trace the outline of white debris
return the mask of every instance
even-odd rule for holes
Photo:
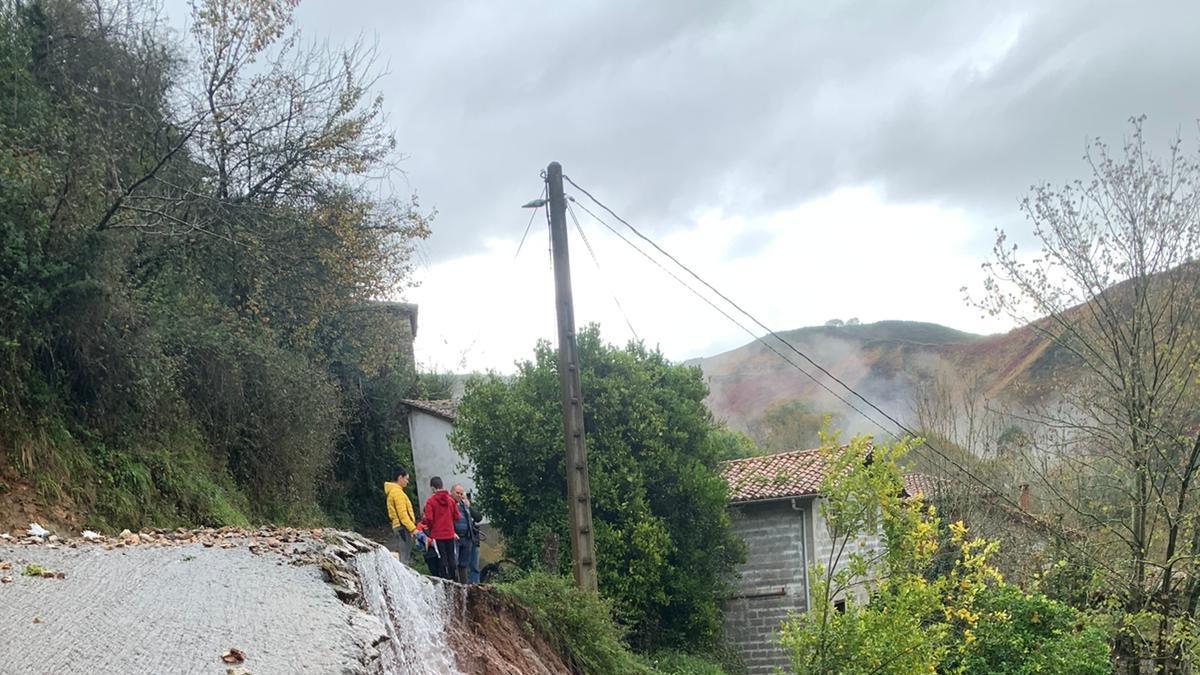
[[[85,530],[80,534],[85,540],[92,541],[100,538],[101,535],[93,531],[89,530]]]
[[[49,532],[37,523],[31,523],[31,524],[28,530],[28,535],[35,537],[44,537],[50,534]]]
[[[0,533],[0,539],[6,540],[6,541],[11,539],[11,535],[7,533]]]

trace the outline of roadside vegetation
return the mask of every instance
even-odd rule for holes
[[[49,504],[68,505],[85,525],[112,529],[151,526],[382,521],[377,491],[390,465],[408,452],[393,409],[414,384],[409,356],[394,337],[404,330],[402,315],[371,302],[408,284],[414,242],[428,235],[428,219],[414,199],[389,199],[373,188],[395,166],[395,143],[382,115],[370,50],[361,45],[331,48],[297,39],[290,23],[293,3],[280,0],[213,0],[196,3],[186,49],[171,43],[154,3],[68,0],[8,0],[0,7],[0,477],[32,485]]]
[[[539,633],[547,638],[568,664],[583,675],[606,675],[612,673],[635,675],[723,675],[726,671],[709,657],[696,656],[675,650],[660,651],[647,656],[634,655],[626,642],[623,628],[614,622],[611,603],[601,596],[580,591],[569,577],[541,572],[530,572],[495,586],[498,592],[526,607],[534,618]]]
[[[899,465],[916,444],[912,439],[885,446],[860,436],[843,445],[827,437],[822,450],[830,468],[821,490],[827,497],[820,511],[834,535],[830,558],[812,565],[811,611],[791,618],[781,629],[781,643],[797,673],[1056,673],[1066,675],[1101,675],[1111,671],[1105,616],[1080,611],[1033,590],[1029,592],[1007,582],[989,560],[999,544],[974,536],[962,521],[943,523],[936,508],[921,498],[901,498],[904,477]],[[877,549],[855,545],[876,534],[880,536]]]
[[[717,462],[746,441],[718,428],[703,403],[707,391],[698,369],[669,363],[661,354],[636,343],[620,348],[604,343],[596,326],[579,331],[578,343],[590,477],[600,591],[638,653],[669,649],[713,654],[721,640],[721,606],[744,548],[732,529],[727,510],[727,486],[717,472]],[[507,556],[523,568],[565,575],[571,570],[561,421],[561,403],[555,351],[544,342],[535,349],[534,359],[520,365],[515,378],[481,378],[467,385],[451,441],[474,464],[478,502],[505,536]]]

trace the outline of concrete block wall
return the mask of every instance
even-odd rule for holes
[[[811,523],[811,500],[798,501],[798,505],[804,512],[793,510],[791,500],[732,506],[731,511],[735,530],[747,545],[747,560],[739,569],[740,577],[735,586],[734,596],[725,605],[725,636],[738,651],[750,675],[772,673],[777,666],[786,670],[789,663],[777,643],[779,627],[790,613],[806,610],[804,555],[809,537],[805,536],[805,520]]]
[[[834,550],[835,543],[828,530],[825,520],[820,516],[819,507],[821,500],[817,499],[813,503],[812,538],[814,558],[810,558],[810,564],[817,563],[829,567],[831,553],[838,555]],[[840,556],[833,564],[835,572],[846,566],[851,555],[857,553],[873,558],[882,552],[882,542],[878,534],[871,534],[856,537],[841,550]],[[865,602],[869,599],[863,586],[856,586],[843,595],[849,595],[853,602]],[[840,539],[836,544],[840,547]]]

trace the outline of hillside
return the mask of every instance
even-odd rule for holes
[[[778,333],[781,338],[809,356],[891,414],[907,421],[912,418],[918,388],[933,381],[974,381],[987,397],[1026,399],[1039,395],[1061,357],[1035,329],[1025,326],[1004,334],[982,336],[931,323],[900,321],[883,321],[869,324],[835,327],[809,327]],[[790,400],[805,400],[818,410],[846,414],[849,431],[875,431],[865,420],[860,419],[812,380],[757,341],[717,355],[691,362],[701,367],[711,390],[707,403],[717,418],[744,432],[771,406]],[[838,387],[773,338],[766,339],[832,388]]]

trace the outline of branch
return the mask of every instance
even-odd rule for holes
[[[179,139],[177,143],[164,154],[151,169],[151,170],[135,181],[115,200],[95,227],[95,231],[102,231],[108,228],[113,217],[122,207],[126,199],[143,184],[154,178],[157,174],[184,146],[198,128],[202,120],[198,119],[192,125]]]

